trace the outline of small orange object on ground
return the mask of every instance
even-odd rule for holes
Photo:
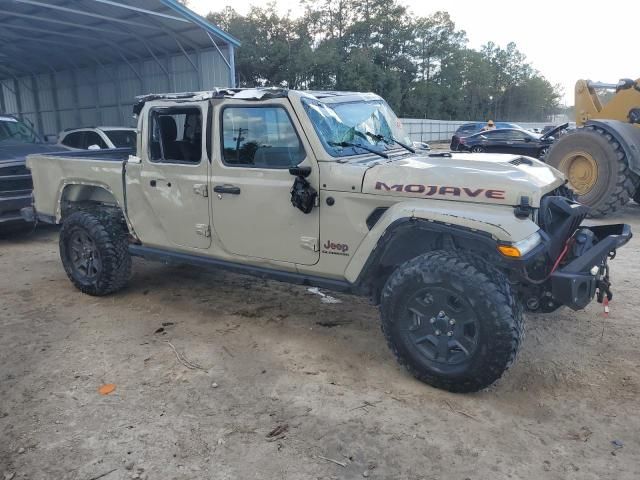
[[[116,385],[114,384],[103,384],[98,390],[101,395],[107,395],[111,393],[116,390]]]

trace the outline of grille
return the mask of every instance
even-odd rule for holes
[[[16,165],[18,166],[0,167],[0,197],[7,197],[29,193],[32,189],[32,179],[29,171],[24,165]]]

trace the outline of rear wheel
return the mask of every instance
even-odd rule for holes
[[[399,360],[417,379],[436,387],[455,392],[472,392],[487,387],[497,380],[513,362],[522,339],[524,330],[522,311],[511,291],[509,283],[503,274],[480,259],[456,252],[434,251],[420,256],[400,266],[389,278],[383,290],[381,306],[382,328],[390,348]]]
[[[98,296],[107,295],[123,288],[129,280],[131,269],[131,258],[128,251],[128,232],[121,213],[117,211],[109,211],[93,210],[91,211],[78,211],[71,214],[64,220],[60,235],[59,246],[61,259],[67,275],[76,288],[87,294]]]
[[[590,217],[600,217],[612,212],[629,201],[635,190],[636,176],[630,171],[625,153],[620,144],[608,133],[602,129],[591,126],[587,126],[561,137],[551,148],[545,160],[550,165],[564,173],[572,188],[578,196],[577,200],[591,208]]]
[[[477,153],[481,153],[485,152],[485,148],[481,146],[477,145],[472,147],[471,148],[471,152]]]

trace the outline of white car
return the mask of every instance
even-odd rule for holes
[[[66,129],[59,135],[58,144],[66,146],[75,149],[91,150],[121,148],[135,148],[136,142],[136,129],[125,127],[105,127],[86,127],[74,129]]]

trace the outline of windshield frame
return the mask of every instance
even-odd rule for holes
[[[319,98],[314,96],[301,96],[300,101],[305,117],[313,127],[314,131],[324,150],[332,159],[346,161],[351,157],[366,155],[378,155],[383,156],[398,150],[406,151],[401,145],[397,144],[396,139],[412,145],[412,141],[395,113],[383,98],[372,94],[362,94],[362,98],[355,98],[351,96],[335,96]],[[333,110],[337,107],[351,104],[378,104],[378,109],[382,114],[389,130],[389,134],[385,141],[381,139],[374,143],[364,142],[364,147],[353,146],[337,147],[329,144],[337,140],[326,137],[310,114],[310,105],[316,105]],[[361,124],[353,126],[343,125],[349,129],[354,129],[356,134],[347,142],[359,144],[363,136],[369,138],[368,133],[354,128]],[[393,116],[392,120],[398,123],[397,128],[393,127],[387,116],[390,112]],[[398,126],[403,135],[402,138],[397,138],[393,135],[398,131]],[[376,153],[369,152],[363,147],[376,150]]]
[[[41,144],[43,143],[42,139],[38,133],[26,122],[10,114],[0,114],[0,123],[9,123],[21,125],[25,129],[30,133],[32,137],[32,141],[27,141],[12,137],[11,135],[0,139],[0,144],[11,145],[26,145]]]

